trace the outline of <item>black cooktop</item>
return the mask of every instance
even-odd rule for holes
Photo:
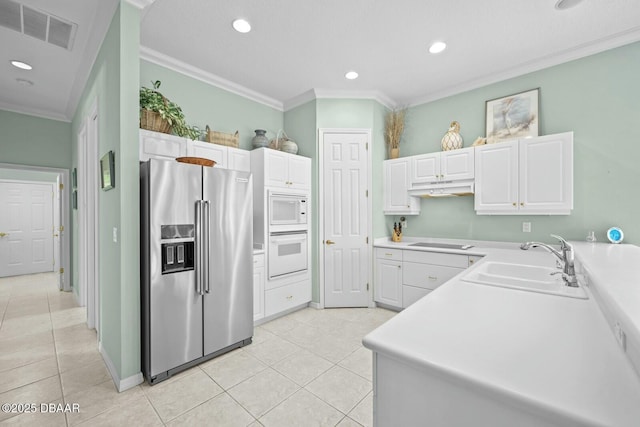
[[[414,246],[434,248],[449,249],[467,250],[473,247],[472,245],[451,244],[441,243],[416,242],[418,243],[409,244],[409,246]]]

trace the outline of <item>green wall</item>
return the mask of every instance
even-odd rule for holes
[[[138,137],[139,38],[140,10],[122,0],[111,23],[91,72],[72,122],[72,133],[74,140],[73,164],[77,166],[77,134],[95,102],[98,107],[98,120],[99,158],[112,149],[115,154],[115,188],[107,192],[99,191],[99,231],[100,323],[100,341],[121,380],[140,373],[140,297],[139,274],[139,196]],[[112,241],[112,231],[114,227],[118,229],[118,242]],[[77,258],[77,238],[74,238],[74,258]],[[74,269],[74,278],[79,274]]]
[[[14,169],[0,168],[0,179],[15,180],[31,181],[48,182],[57,182],[57,178],[58,174],[54,173],[28,170],[18,170]]]
[[[0,110],[0,163],[7,163],[60,168],[70,168],[72,147],[71,128],[70,123],[31,116],[4,110]]]
[[[440,150],[440,141],[452,119],[460,122],[465,145],[469,147],[478,136],[484,136],[485,101],[534,88],[540,88],[540,135],[574,131],[574,208],[570,216],[475,216],[473,197],[421,200],[421,215],[409,217],[405,235],[507,241],[542,240],[552,242],[551,233],[582,241],[590,230],[595,230],[598,241],[606,241],[605,231],[612,225],[620,226],[625,233],[625,242],[640,244],[640,199],[637,188],[640,181],[640,129],[637,125],[640,113],[640,42],[618,48],[446,98],[409,108],[406,129],[400,148],[402,157]],[[388,216],[384,226],[377,223],[374,235],[387,236],[392,225],[399,217]],[[522,233],[522,221],[531,221],[532,233]]]
[[[161,86],[159,90],[164,96],[177,104],[182,108],[188,124],[204,129],[207,124],[213,130],[228,133],[233,133],[237,130],[240,136],[240,148],[251,149],[251,140],[255,134],[254,129],[264,129],[268,131],[267,136],[274,138],[277,131],[283,128],[283,112],[240,96],[156,64],[142,60],[140,64],[140,85],[146,87],[152,87],[152,81],[161,80]]]

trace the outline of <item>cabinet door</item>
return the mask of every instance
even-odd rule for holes
[[[505,213],[510,214],[517,213],[518,209],[518,140],[514,140],[475,148],[475,209],[478,214]]]
[[[278,187],[288,187],[289,177],[289,161],[287,153],[269,149],[266,149],[264,153],[265,181],[265,186]]]
[[[418,187],[422,184],[429,184],[438,182],[441,173],[440,166],[440,153],[432,153],[428,154],[420,155],[410,157],[411,165],[411,173],[410,186],[411,188]]]
[[[170,160],[187,155],[187,146],[185,138],[179,137],[172,135],[144,130],[140,130],[139,157],[139,161],[146,161],[152,158]]]
[[[395,307],[402,308],[402,263],[397,261],[381,259],[376,259],[376,276],[374,297],[375,301]]]
[[[263,318],[265,313],[264,308],[265,277],[264,254],[254,255],[253,288],[254,286],[254,321],[258,320]]]
[[[215,167],[224,168],[228,168],[227,161],[227,147],[220,145],[199,141],[190,141],[189,145],[190,149],[188,154],[189,156],[206,158],[215,161],[216,163]]]
[[[522,213],[541,214],[569,214],[573,206],[573,133],[564,133],[521,140],[519,148],[520,166],[519,181],[520,185],[519,198],[519,208]]]
[[[384,179],[383,184],[384,214],[420,214],[419,198],[408,196],[409,170],[409,158],[400,159],[388,160],[383,162]]]
[[[251,159],[250,152],[246,150],[239,149],[231,147],[227,147],[227,159],[228,169],[250,172],[251,170]]]
[[[289,173],[288,186],[291,188],[310,189],[311,185],[311,159],[305,157],[294,155],[290,155],[288,165],[289,163]]]
[[[469,147],[469,148],[447,151],[441,153],[441,180],[447,181],[452,180],[467,180],[474,179],[474,147]]]

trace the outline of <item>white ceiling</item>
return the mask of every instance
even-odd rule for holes
[[[640,0],[585,0],[573,8],[562,11],[553,8],[557,0],[324,0],[320,1],[284,0],[129,0],[144,4],[153,3],[144,9],[141,27],[141,58],[167,66],[278,108],[287,109],[314,96],[374,97],[389,106],[421,103],[587,55],[640,40]],[[0,26],[0,108],[64,120],[70,119],[118,0],[22,0],[25,4],[79,24],[75,44],[70,52]],[[235,33],[230,24],[237,17],[249,19],[253,28],[249,34]],[[33,64],[35,69],[27,73],[9,66],[9,59],[22,59]],[[429,44],[437,40],[445,41],[449,47],[442,54],[432,55],[427,52]],[[14,79],[26,76],[35,83],[33,87],[21,87]],[[346,80],[343,75],[350,70],[356,70],[361,76],[355,81]]]

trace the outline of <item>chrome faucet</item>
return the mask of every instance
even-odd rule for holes
[[[547,244],[539,242],[529,242],[523,243],[520,247],[523,251],[533,247],[542,247],[556,256],[563,264],[563,270],[561,273],[566,285],[572,287],[578,287],[578,284],[575,272],[574,261],[574,255],[573,246],[560,236],[554,235],[550,235],[560,241],[560,248],[561,252]]]

